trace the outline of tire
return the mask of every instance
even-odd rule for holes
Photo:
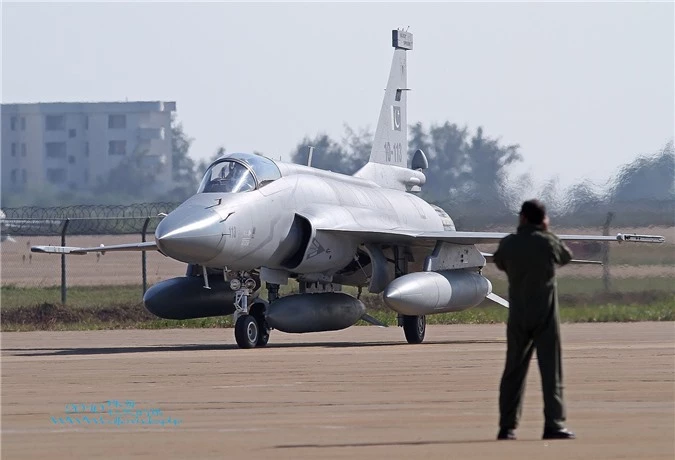
[[[256,343],[256,347],[264,347],[268,344],[270,336],[270,330],[266,325],[264,322],[263,324],[260,328],[260,332],[258,336],[258,339]]]
[[[259,332],[258,339],[255,346],[258,347],[264,347],[268,344],[270,336],[270,329],[265,319],[265,313],[267,309],[267,303],[263,301],[256,301],[250,310],[250,315],[254,317],[259,327]]]
[[[403,315],[403,329],[407,342],[411,344],[417,344],[422,343],[425,337],[426,325],[426,316],[413,316]]]
[[[255,347],[259,339],[260,333],[260,329],[256,320],[252,315],[243,315],[237,319],[235,326],[235,339],[239,347],[245,349],[249,349]]]

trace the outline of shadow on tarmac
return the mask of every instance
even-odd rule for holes
[[[13,356],[65,356],[88,355],[100,355],[134,353],[190,352],[197,351],[240,350],[236,344],[187,344],[185,345],[162,345],[127,347],[97,347],[75,348],[3,348],[3,352]],[[263,348],[257,348],[253,350],[283,348],[356,348],[402,346],[416,346],[403,342],[317,342],[315,343],[296,343],[270,344]],[[440,345],[479,344],[488,344],[503,343],[503,340],[460,340],[456,341],[429,341],[422,345]],[[244,352],[251,352],[252,350],[241,350]]]
[[[380,442],[349,443],[337,444],[306,444],[284,445],[273,446],[273,448],[278,449],[314,448],[339,448],[343,447],[347,448],[362,447],[378,447],[401,446],[413,446],[436,445],[474,444],[480,444],[496,442],[494,438],[489,439],[471,440],[433,440],[425,441],[421,440],[417,441]]]

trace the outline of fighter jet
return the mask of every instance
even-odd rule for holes
[[[426,181],[424,170],[429,166],[424,152],[417,150],[408,164],[407,117],[407,52],[413,49],[413,35],[398,29],[391,32],[394,54],[368,164],[351,176],[283,162],[253,154],[235,153],[225,155],[210,164],[196,193],[159,222],[153,242],[88,248],[41,246],[31,248],[35,252],[66,254],[156,249],[164,255],[188,264],[187,275],[154,284],[144,296],[145,307],[162,318],[181,319],[234,314],[236,343],[243,349],[267,345],[272,329],[295,333],[345,329],[361,319],[377,324],[359,299],[340,291],[344,285],[383,295],[384,304],[396,312],[408,343],[421,343],[425,337],[426,315],[460,311],[476,306],[487,298],[507,307],[508,302],[492,292],[492,283],[481,273],[491,255],[480,252],[475,244],[499,242],[506,233],[457,231],[451,217],[442,209],[414,195]],[[661,236],[622,234],[614,236],[560,235],[563,240],[638,242],[664,242]],[[300,293],[281,297],[278,289],[294,278],[299,283]],[[268,289],[267,301],[259,297],[263,282]]]

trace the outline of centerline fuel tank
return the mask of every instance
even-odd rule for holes
[[[356,323],[365,314],[365,305],[359,300],[346,294],[334,292],[332,293],[298,294],[284,297],[273,302],[269,305],[266,317],[267,322],[272,328],[289,333],[302,333],[327,331],[344,329]]]

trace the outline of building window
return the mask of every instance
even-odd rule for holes
[[[65,116],[61,115],[47,115],[46,118],[46,131],[60,131],[65,130]]]
[[[47,179],[50,183],[55,184],[61,184],[66,182],[66,170],[62,168],[54,169],[48,168],[46,172],[47,174]]]
[[[16,149],[17,151],[16,143],[12,143],[11,146],[11,156],[16,156]]]
[[[70,164],[75,164],[76,160],[74,156],[72,155],[71,154],[68,158],[69,165]]]
[[[84,151],[84,155],[85,157],[89,157],[90,152],[89,151],[89,143],[87,142],[85,142]]]
[[[117,140],[113,141],[109,141],[109,149],[108,151],[109,155],[126,155],[126,141],[122,140]]]
[[[16,184],[17,176],[17,170],[15,169],[14,168],[11,172],[11,182],[12,184]]]
[[[25,169],[22,169],[22,183],[24,183],[24,185],[27,181],[27,173]]]
[[[27,152],[26,144],[24,143],[22,143],[21,146],[21,156],[24,157],[26,156]]]
[[[21,130],[24,131],[25,131],[26,127],[26,121],[25,117],[21,117]]]
[[[122,114],[117,114],[113,115],[109,115],[108,120],[108,129],[126,129],[126,115]]]
[[[17,130],[16,129],[17,121],[17,117],[13,116],[10,119],[10,129],[13,131]]]
[[[67,155],[66,142],[49,142],[45,144],[45,148],[46,156],[49,158],[61,159],[65,159]]]
[[[89,129],[89,118],[86,114],[84,117],[84,129],[87,130]]]
[[[69,138],[75,138],[76,136],[76,129],[69,129]]]

